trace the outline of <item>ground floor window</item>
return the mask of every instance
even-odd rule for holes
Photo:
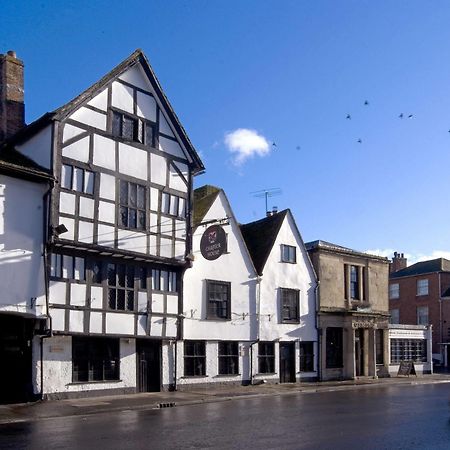
[[[80,382],[119,380],[120,372],[120,346],[119,339],[115,338],[72,337],[72,342],[73,382]]]
[[[206,376],[206,350],[204,341],[184,341],[184,376]]]
[[[258,345],[258,373],[275,373],[275,350],[273,342],[260,342]]]
[[[310,372],[314,371],[314,342],[300,342],[300,372]]]
[[[343,329],[339,327],[330,327],[326,329],[326,368],[343,368]]]
[[[239,365],[238,342],[219,342],[218,357],[219,361],[219,375],[234,375],[239,373]]]
[[[427,362],[427,340],[423,339],[391,339],[390,343],[391,355],[391,363],[399,363],[400,361]]]

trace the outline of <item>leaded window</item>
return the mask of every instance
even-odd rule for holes
[[[120,183],[120,207],[119,226],[132,229],[145,230],[146,226],[146,188],[138,184],[121,180]]]
[[[107,267],[108,293],[108,300],[109,308],[113,310],[123,310],[133,311],[134,309],[135,298],[134,289],[134,266],[130,265],[118,264],[109,263]]]
[[[177,273],[175,272],[157,269],[152,269],[152,290],[156,291],[177,292]]]
[[[94,192],[95,174],[94,172],[71,165],[63,164],[62,166],[61,183],[61,187],[70,190],[90,195],[93,195]]]

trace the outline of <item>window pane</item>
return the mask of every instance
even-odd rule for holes
[[[84,281],[85,279],[85,262],[84,258],[75,257],[74,279]]]
[[[63,165],[62,167],[61,186],[64,188],[68,189],[72,189],[72,166],[67,165]]]
[[[128,227],[128,208],[124,207],[120,207],[120,225],[126,227]]]
[[[153,142],[153,138],[154,134],[153,131],[153,127],[149,124],[147,123],[145,126],[145,145],[148,146],[154,146]]]
[[[84,173],[83,169],[75,167],[74,170],[74,184],[73,188],[74,190],[79,192],[83,192],[83,187],[84,187],[83,183]]]
[[[160,271],[155,269],[153,269],[152,272],[152,289],[157,291],[160,290]]]
[[[169,291],[172,292],[176,292],[177,290],[177,285],[176,280],[177,282],[177,276],[176,272],[169,272]]]
[[[116,309],[116,290],[114,289],[108,289],[108,296],[109,308],[112,309]]]
[[[146,218],[145,212],[143,211],[138,211],[138,219],[137,228],[140,229],[145,229],[146,223],[145,216]]]
[[[117,291],[117,309],[120,310],[125,310],[125,290],[119,289]]]
[[[121,180],[120,183],[120,204],[123,205],[128,205],[128,183],[124,181]]]
[[[136,207],[137,205],[137,185],[133,183],[129,183],[129,206]]]
[[[127,266],[126,269],[126,284],[127,288],[134,288],[134,267],[132,266]]]
[[[145,209],[145,188],[142,186],[137,186],[137,207],[141,209]]]
[[[85,193],[93,195],[94,191],[94,181],[95,177],[93,172],[89,171],[85,171],[84,190]]]
[[[146,289],[147,287],[147,274],[146,269],[145,267],[141,267],[139,270],[140,288],[141,289]]]
[[[100,261],[94,261],[92,267],[92,283],[97,284],[101,284],[102,282],[102,265]]]
[[[119,264],[118,266],[117,264],[117,286],[124,287],[125,287],[125,267],[123,264]]]
[[[137,228],[137,213],[135,209],[128,208],[128,227],[131,228]]]
[[[131,140],[134,139],[135,121],[135,120],[129,117],[125,116],[123,116],[122,129],[122,136],[126,138]]]
[[[132,311],[134,310],[134,292],[132,291],[127,291],[127,310]]]
[[[162,271],[160,272],[161,276],[161,290],[168,291],[169,289],[169,279],[168,272],[166,271]]]
[[[185,217],[185,199],[183,198],[179,198],[178,216],[183,217]]]
[[[116,136],[121,136],[122,132],[121,121],[121,114],[116,112],[113,112],[112,123],[112,134]]]
[[[163,193],[162,196],[162,212],[168,214],[169,212],[170,198],[169,194],[165,193]]]
[[[73,279],[74,277],[74,266],[73,268],[74,259],[72,256],[68,256],[64,255],[63,258],[63,264],[62,277],[68,279]]]
[[[178,197],[174,196],[171,196],[170,209],[170,214],[175,216],[178,215]]]
[[[116,284],[116,269],[115,264],[113,264],[109,263],[107,269],[108,285],[113,286],[117,285]]]

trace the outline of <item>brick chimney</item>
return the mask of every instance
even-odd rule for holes
[[[6,55],[0,54],[0,142],[8,138],[14,134],[25,125],[24,106],[24,66],[22,61],[17,59],[15,51],[8,51]]]
[[[389,272],[392,273],[396,272],[403,269],[407,267],[407,258],[405,258],[403,253],[399,254],[401,253],[394,252],[394,257],[393,257],[389,267]]]

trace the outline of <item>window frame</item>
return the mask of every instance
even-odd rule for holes
[[[233,341],[219,341],[218,346],[218,375],[239,375],[239,342]]]
[[[276,373],[275,370],[275,343],[271,341],[263,341],[258,343],[258,374],[272,374]]]
[[[416,307],[416,314],[417,324],[420,325],[429,325],[429,309],[428,305],[422,305]],[[426,316],[426,323],[422,323],[423,320]],[[425,316],[424,311],[426,311],[426,315]]]
[[[297,260],[296,259],[296,246],[289,245],[285,244],[281,244],[281,262],[293,264],[296,264]]]
[[[107,301],[107,309],[114,311],[122,311],[135,312],[137,304],[135,290],[136,270],[135,272],[136,266],[129,264],[117,263],[109,261],[106,266]],[[114,265],[114,284],[110,283],[110,268]],[[130,276],[132,281],[131,286],[127,283]],[[114,290],[114,300],[112,297],[112,293]],[[123,302],[123,307],[119,302]],[[121,281],[121,277],[123,277],[123,282]],[[123,301],[121,298],[123,292]]]
[[[429,279],[427,278],[421,278],[423,279],[418,279],[416,283],[416,296],[424,296],[429,295]]]
[[[147,225],[148,221],[147,217],[149,209],[148,206],[148,191],[145,185],[122,179],[118,179],[118,185],[118,212],[117,219],[118,223],[117,226],[123,229],[141,231],[145,232],[147,229]],[[135,220],[136,226],[130,226],[130,213],[134,211],[135,215]],[[143,206],[139,206],[139,192],[143,192],[144,195]],[[134,189],[136,193],[135,205],[131,199]],[[126,184],[126,202],[123,198],[123,188]],[[143,215],[144,221],[143,227],[139,226],[140,222],[140,216]],[[127,220],[125,225],[123,218],[123,210],[126,210],[126,216]]]
[[[50,253],[50,279],[55,280],[65,280],[82,282],[86,282],[86,275],[87,269],[85,257],[56,253]],[[77,277],[77,266],[79,275]],[[70,260],[70,266],[68,265]]]
[[[60,189],[67,191],[74,192],[90,198],[94,197],[95,191],[96,176],[96,172],[73,164],[62,163],[61,168]],[[81,182],[82,188],[80,189],[77,187],[76,182],[75,171],[82,171],[82,178]],[[66,184],[66,179],[64,175],[69,167],[70,169],[70,188]],[[87,182],[86,174],[92,175],[92,183]],[[92,189],[87,189],[90,185]]]
[[[390,283],[389,286],[389,300],[399,299],[400,295],[400,284],[398,283]]]
[[[299,344],[299,372],[314,372],[314,341],[301,341]],[[304,350],[310,350],[309,352]]]
[[[211,320],[231,320],[231,282],[226,281],[214,280],[210,280],[205,280],[206,284],[206,319]],[[213,288],[218,288],[216,287],[225,288],[227,299],[212,299],[211,296],[213,292]],[[221,314],[218,313],[219,309],[223,310]],[[219,307],[218,303],[222,303],[223,304]],[[216,305],[213,309],[212,305]],[[218,291],[217,294],[221,294]]]
[[[184,343],[184,352],[183,356],[184,366],[184,377],[202,377],[206,376],[206,345],[205,341],[195,340],[185,340]],[[187,348],[193,350],[192,354],[188,354]],[[191,369],[191,361],[192,363],[192,371],[187,369]],[[200,370],[196,370],[196,368],[200,368]]]
[[[146,120],[130,113],[111,108],[111,135],[123,139],[129,142],[138,143],[147,147],[156,148],[156,125],[153,121]],[[125,120],[132,122],[132,137],[128,136],[125,130]],[[148,129],[151,129],[151,143],[148,142]],[[119,129],[116,129],[117,123],[119,123]]]
[[[72,336],[72,383],[90,383],[116,381],[120,380],[120,338],[104,337]],[[101,376],[95,376],[101,372]],[[83,369],[79,368],[84,365]]]
[[[428,360],[428,343],[426,339],[391,338],[390,341],[390,364],[398,364],[402,361],[425,362]]]
[[[288,288],[279,288],[280,295],[281,317],[281,323],[300,323],[300,290],[296,289]],[[293,296],[293,299],[288,297]],[[286,317],[286,312],[288,313]]]

